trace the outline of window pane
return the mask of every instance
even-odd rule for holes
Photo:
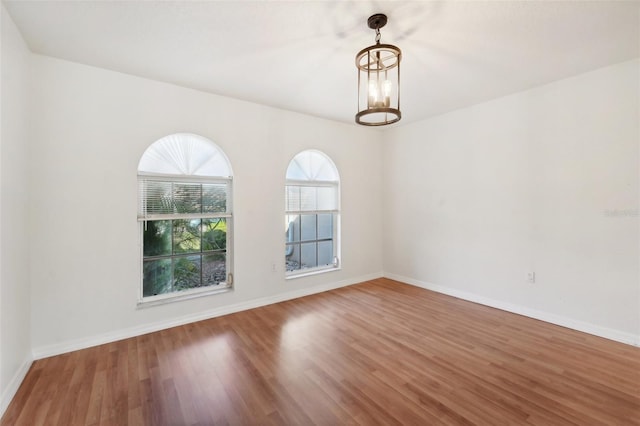
[[[297,186],[286,186],[286,211],[300,211],[300,188]]]
[[[176,213],[200,213],[202,210],[201,204],[202,196],[201,192],[202,188],[202,184],[180,183],[174,183],[173,194]]]
[[[143,264],[143,296],[146,297],[166,293],[171,291],[171,259],[162,259],[158,260],[146,261]]]
[[[317,187],[300,187],[300,199],[301,205],[300,210],[305,211],[311,211],[316,210],[316,199]]]
[[[301,215],[301,240],[305,241],[316,240],[316,215]]]
[[[288,223],[286,235],[286,242],[300,242],[300,215],[287,215],[287,223]]]
[[[202,286],[218,285],[222,282],[226,282],[226,253],[217,253],[213,254],[202,255],[202,261],[203,273],[202,280],[203,278]]]
[[[222,213],[226,212],[227,188],[226,184],[202,184],[202,196],[203,212],[208,213]]]
[[[317,266],[316,253],[316,242],[310,243],[301,244],[301,268],[311,268]]]
[[[173,221],[173,237],[174,241],[173,246],[174,253],[189,253],[200,252],[201,243],[200,232],[200,227],[201,219],[178,219]]]
[[[196,255],[192,256],[177,257],[173,259],[174,291],[179,291],[199,287],[202,285],[201,280],[201,255]]]
[[[318,254],[318,266],[324,266],[329,265],[333,263],[333,241],[322,241],[318,243],[318,248],[317,246]]]
[[[333,238],[333,214],[320,214],[316,217],[318,217],[318,224],[317,228],[318,230],[318,234],[317,239],[324,239]]]
[[[333,210],[337,209],[337,196],[338,192],[336,187],[317,187],[317,193],[318,205],[317,210]]]
[[[203,235],[202,242],[202,251],[221,250],[226,250],[227,232],[227,224],[226,219],[202,219],[202,231]]]
[[[300,270],[300,245],[298,244],[286,245],[286,271]]]
[[[171,221],[148,221],[143,223],[143,253],[144,257],[163,255],[171,255]]]

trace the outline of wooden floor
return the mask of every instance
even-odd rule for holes
[[[439,424],[640,425],[640,349],[457,299],[385,279],[380,279],[353,286],[41,360],[35,362],[2,420],[1,425],[137,425],[290,424],[297,425],[380,424],[435,425]]]

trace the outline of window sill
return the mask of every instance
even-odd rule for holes
[[[187,300],[228,292],[233,290],[232,286],[227,287],[183,292],[176,294],[153,296],[148,297],[138,302],[136,308],[141,309]]]
[[[291,273],[286,275],[284,279],[288,280],[321,274],[341,270],[341,267],[335,267],[337,268],[330,267],[332,268],[312,269],[302,272]]]

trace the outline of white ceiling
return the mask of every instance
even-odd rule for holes
[[[3,1],[33,52],[42,54],[326,118],[352,123],[357,105],[355,53],[374,42],[374,32],[365,25],[369,15],[380,12],[388,15],[390,21],[382,31],[382,42],[398,45],[403,51],[401,104],[403,115],[402,124],[481,102],[608,65],[638,57],[640,52],[640,2],[600,2],[502,1],[439,2],[425,1],[217,1],[200,2],[134,1]]]

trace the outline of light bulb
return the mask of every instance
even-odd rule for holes
[[[379,94],[377,81],[373,79],[369,79],[368,96],[368,108],[375,107],[377,102],[378,102]]]
[[[390,105],[390,99],[392,88],[392,82],[389,80],[385,80],[382,84],[382,90],[384,97],[384,103],[385,107],[389,107]]]

